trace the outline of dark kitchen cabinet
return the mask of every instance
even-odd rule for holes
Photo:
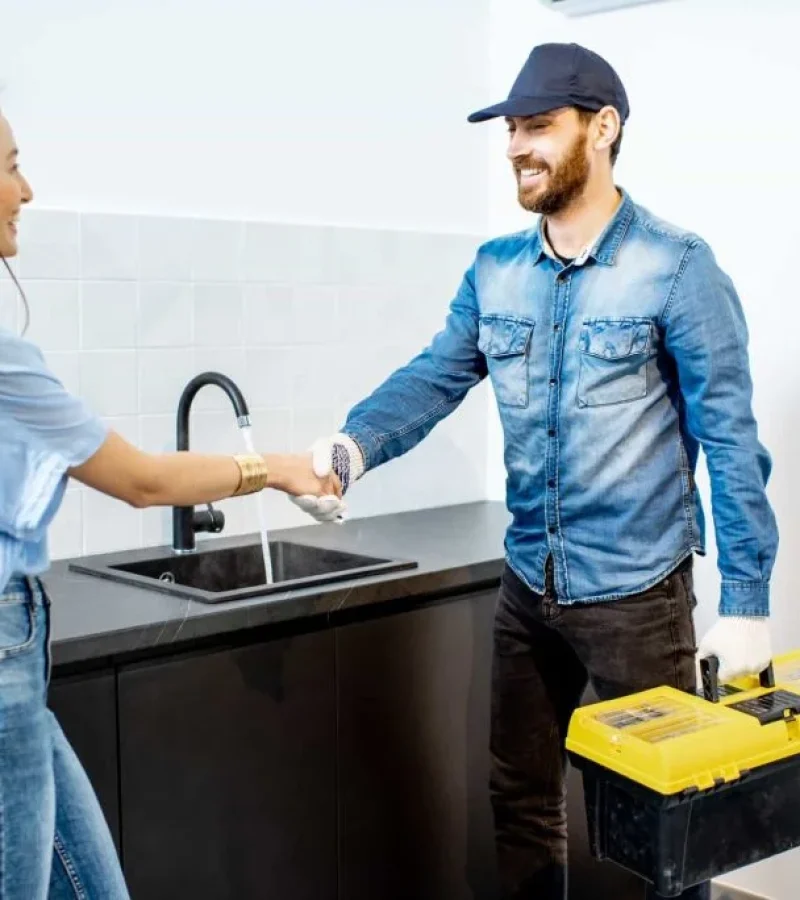
[[[85,768],[107,820],[118,851],[120,847],[115,675],[112,669],[95,673],[53,678],[49,689],[48,704],[60,723],[65,735]]]
[[[261,900],[265,897],[285,897],[294,900],[336,900],[336,861],[334,636],[330,631],[122,668],[119,679],[120,756],[123,838],[126,872],[132,896],[141,900]]]
[[[337,684],[339,707],[339,758],[340,900],[480,900],[496,896],[491,815],[488,794],[489,750],[488,746],[492,624],[496,594],[495,590],[454,599],[450,602],[337,629]]]
[[[135,900],[252,900],[270,897],[314,900],[493,900],[497,897],[492,821],[488,789],[492,630],[496,593],[495,589],[317,632],[179,654],[88,674],[54,677],[49,701],[91,779],[122,855],[128,885]],[[643,882],[611,864],[595,862],[589,853],[580,773],[571,769],[567,785],[570,838],[570,900],[642,900]]]

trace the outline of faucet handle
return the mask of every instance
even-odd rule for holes
[[[193,514],[193,526],[195,532],[201,532],[220,533],[224,529],[225,521],[225,514],[220,510],[215,510],[211,503],[207,503],[207,510],[199,511],[195,510]]]

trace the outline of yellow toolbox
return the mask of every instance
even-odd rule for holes
[[[800,650],[777,658],[761,676],[719,685],[716,678],[716,660],[703,661],[703,683],[696,696],[664,686],[619,699],[587,705],[575,711],[568,729],[567,748],[572,763],[582,771],[591,851],[596,858],[609,860],[638,874],[665,897],[676,897],[686,888],[800,845]]]

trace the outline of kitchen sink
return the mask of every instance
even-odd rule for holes
[[[179,555],[159,549],[159,553],[140,550],[100,555],[69,563],[69,568],[73,571],[207,603],[216,603],[325,585],[331,583],[416,568],[417,562],[367,556],[354,553],[281,540],[270,543],[274,583],[266,585],[261,543],[230,547],[200,546],[195,552]]]

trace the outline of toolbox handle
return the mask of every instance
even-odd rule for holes
[[[720,700],[718,675],[719,667],[719,659],[715,655],[700,659],[700,670],[702,679],[703,695],[707,701],[716,703]],[[775,686],[774,668],[772,662],[759,674],[760,685],[765,688],[771,688]]]

